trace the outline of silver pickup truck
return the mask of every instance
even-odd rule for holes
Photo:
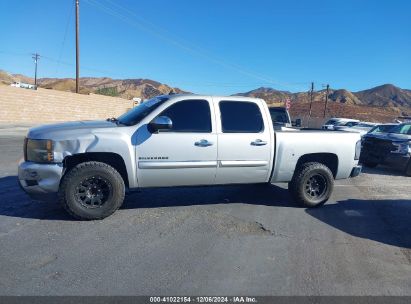
[[[309,207],[318,206],[326,202],[332,193],[334,180],[357,176],[362,171],[358,163],[361,148],[360,135],[355,133],[317,131],[313,130],[275,131],[268,107],[262,99],[232,96],[228,97],[189,95],[167,95],[156,97],[141,104],[118,118],[105,121],[82,121],[40,126],[29,130],[24,146],[24,160],[19,165],[18,176],[21,187],[28,193],[40,197],[57,193],[58,199],[69,213],[79,219],[102,219],[114,213],[122,204],[127,189],[150,187],[260,183],[288,182],[290,192],[295,201]]]

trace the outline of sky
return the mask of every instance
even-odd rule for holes
[[[411,0],[312,0],[308,1],[296,0],[134,0],[79,0],[80,10],[80,73],[82,77],[147,78],[189,91],[204,94],[230,94],[249,91],[261,86],[290,91],[308,91],[313,81],[317,90],[327,83],[333,88],[345,88],[352,91],[357,91],[388,83],[411,90]],[[38,52],[41,57],[38,64],[38,77],[75,77],[75,0],[20,0],[12,1],[0,0],[0,70],[34,76],[34,65],[31,53]]]

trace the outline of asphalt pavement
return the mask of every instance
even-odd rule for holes
[[[111,217],[100,221],[81,222],[71,219],[57,203],[33,201],[18,188],[16,173],[18,159],[22,157],[22,144],[26,127],[0,127],[0,295],[254,295],[411,295],[411,178],[402,176],[401,172],[379,167],[367,170],[357,178],[337,181],[332,199],[321,208],[307,209],[292,204],[285,185],[254,185],[147,189],[129,194],[122,208]]]

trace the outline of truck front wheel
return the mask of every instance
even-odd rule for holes
[[[292,180],[289,184],[289,190],[291,195],[296,202],[307,207],[316,207],[325,203],[329,198],[332,192],[334,184],[334,178],[332,173],[328,167],[323,164],[316,162],[309,162],[297,168]]]
[[[78,164],[64,176],[60,186],[59,195],[59,200],[65,209],[74,217],[81,220],[91,220],[102,219],[112,214],[122,205],[125,194],[125,184],[119,172],[109,165],[101,162],[91,161]]]

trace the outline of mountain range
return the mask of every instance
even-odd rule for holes
[[[159,95],[173,93],[184,93],[186,92],[178,88],[174,88],[156,81],[148,79],[123,79],[119,80],[106,77],[82,77],[80,80],[80,93],[85,94],[93,93],[128,99],[135,97],[146,99]],[[74,78],[39,78],[37,81],[39,87],[47,89],[50,89],[75,92],[76,83]],[[34,79],[20,74],[11,74],[0,70],[0,83],[9,84],[15,82],[34,83]]]
[[[391,84],[385,84],[373,88],[357,92],[353,92],[343,89],[330,89],[329,91],[328,98],[330,102],[336,102],[344,104],[373,106],[378,107],[398,107],[411,108],[411,90],[402,89]],[[266,103],[277,103],[288,98],[293,102],[310,102],[310,96],[309,92],[292,93],[287,91],[281,91],[270,88],[262,87],[251,91],[243,93],[238,93],[235,95],[262,98],[268,102]],[[313,101],[325,101],[326,90],[322,90],[313,93]]]
[[[84,77],[80,79],[80,92],[85,94],[94,93],[131,99],[136,96],[145,99],[162,94],[177,93],[186,93],[186,91],[149,79],[114,79],[106,77]],[[411,90],[402,89],[391,84],[385,84],[369,89],[356,92],[351,92],[345,89],[330,89],[328,96],[330,103],[335,103],[351,105],[392,108],[396,108],[397,113],[411,110]],[[236,95],[262,98],[269,104],[282,104],[288,97],[294,105],[294,103],[307,103],[311,100],[309,92],[300,92],[294,93],[265,87],[261,87],[247,92],[232,94]],[[39,78],[38,85],[43,88],[75,92],[75,80],[72,78]],[[17,81],[29,83],[34,83],[34,79],[20,74],[11,74],[0,70],[0,83],[7,84]],[[314,102],[324,102],[326,93],[326,90],[321,90],[313,93],[313,98]]]

